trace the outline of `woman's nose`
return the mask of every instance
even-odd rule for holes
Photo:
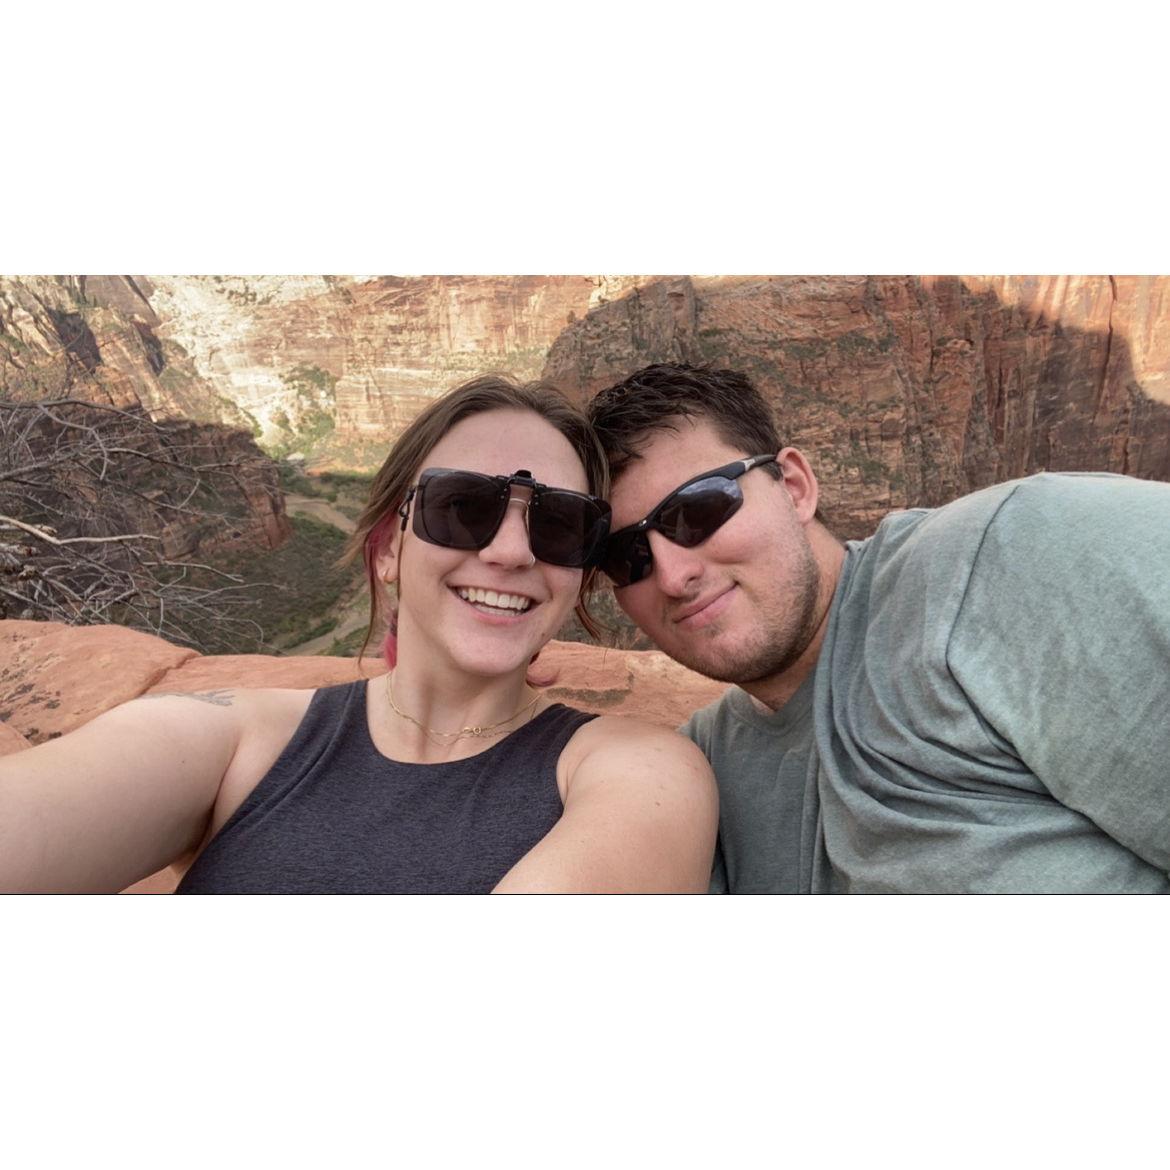
[[[489,562],[510,566],[525,567],[534,563],[535,559],[531,549],[527,520],[531,494],[530,489],[514,488],[501,524],[491,541],[478,555]]]

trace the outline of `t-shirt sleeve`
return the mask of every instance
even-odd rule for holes
[[[1091,819],[1097,826],[1152,865],[1170,872],[1170,549],[1170,486],[1118,477],[1043,477],[1023,483],[996,513],[979,548],[948,645],[946,663],[981,716],[1055,798]]]

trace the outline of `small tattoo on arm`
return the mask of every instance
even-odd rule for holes
[[[192,699],[224,707],[232,705],[234,698],[234,691],[227,689],[221,689],[212,691],[202,692],[153,692],[140,697],[148,699],[167,697],[175,697]]]

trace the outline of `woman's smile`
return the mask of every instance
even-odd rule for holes
[[[535,605],[539,604],[530,597],[519,594],[478,587],[454,587],[454,592],[479,613],[506,618],[517,618],[525,614]]]

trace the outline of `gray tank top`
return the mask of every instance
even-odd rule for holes
[[[299,726],[274,765],[196,860],[176,890],[181,894],[234,893],[486,893],[552,828],[563,812],[555,773],[560,753],[574,732],[595,716],[555,703],[529,722],[475,757],[446,763],[418,764],[393,761],[379,753],[370,738],[366,712],[366,680],[317,690]]]

